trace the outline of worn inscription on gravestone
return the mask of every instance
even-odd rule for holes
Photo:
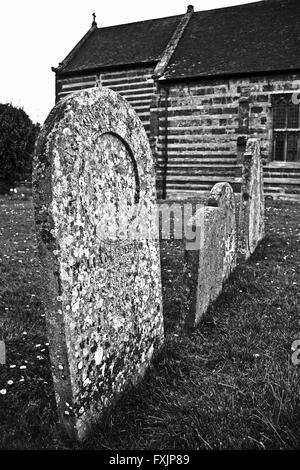
[[[141,378],[163,341],[163,323],[161,299],[161,278],[157,226],[151,216],[156,200],[154,167],[148,140],[141,122],[132,108],[124,99],[108,88],[83,90],[59,102],[49,115],[37,143],[34,164],[34,191],[35,213],[40,255],[43,262],[47,294],[45,306],[57,407],[61,421],[71,437],[83,439],[93,422],[99,421],[105,410],[115,403],[121,392]],[[143,228],[135,222],[142,212]]]
[[[237,248],[236,211],[235,197],[233,190],[230,184],[225,182],[221,182],[214,185],[210,193],[208,201],[208,206],[215,207],[220,207],[222,211],[224,226],[224,240],[222,257],[223,259],[223,267],[222,282],[225,282],[231,273],[236,268]]]
[[[196,230],[199,231],[199,243],[195,246],[193,250],[187,250],[185,256],[186,263],[191,274],[190,289],[190,304],[186,322],[189,326],[193,326],[197,325],[209,307],[212,302],[216,300],[222,290],[224,283],[236,266],[236,235],[235,202],[233,190],[228,183],[218,183],[212,189],[209,196],[208,205],[197,210],[196,215],[190,220],[190,224],[196,226]]]

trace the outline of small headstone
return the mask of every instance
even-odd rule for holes
[[[234,194],[230,185],[226,183],[219,183],[212,188],[208,202],[208,206],[201,208],[197,211],[196,215],[191,221],[191,225],[195,225],[200,232],[199,237],[199,245],[193,250],[187,250],[185,258],[191,276],[190,291],[191,296],[187,321],[188,326],[196,326],[206,312],[212,302],[217,299],[222,290],[224,283],[236,265],[236,236],[235,203]]]
[[[223,210],[224,224],[224,243],[223,266],[223,282],[228,278],[230,274],[236,267],[237,247],[236,218],[236,209],[234,192],[230,184],[222,182],[224,183],[217,183],[211,190],[208,202],[208,206],[214,206],[219,207]]]
[[[260,151],[260,145],[258,139],[248,139],[247,146],[243,157],[242,168],[242,177],[241,194],[239,218],[238,229],[238,256],[244,259],[248,259],[254,251],[264,236],[265,223],[264,222],[264,216],[265,206],[264,202],[263,173]]]
[[[140,380],[163,341],[163,327],[158,229],[151,214],[156,200],[154,165],[147,137],[141,122],[132,107],[121,97],[108,88],[83,90],[59,102],[47,119],[37,143],[34,164],[34,191],[35,213],[40,255],[43,263],[47,293],[45,304],[53,375],[59,418],[71,437],[82,439],[86,436],[92,423],[100,421],[104,411],[114,404],[123,391]],[[141,231],[138,220],[135,230],[126,232],[129,223],[137,221],[137,214],[143,214]]]

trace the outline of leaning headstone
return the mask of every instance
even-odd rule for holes
[[[236,265],[236,237],[235,204],[234,194],[230,185],[226,183],[219,183],[212,188],[208,202],[209,205],[198,210],[195,217],[191,219],[190,224],[195,226],[197,237],[196,236],[197,244],[186,242],[186,254],[185,258],[190,274],[190,296],[189,311],[187,317],[187,325],[192,327],[197,325],[213,301],[217,299],[222,290],[224,283]]]
[[[258,139],[248,139],[246,149],[243,157],[242,164],[242,180],[238,230],[238,257],[244,259],[248,259],[254,251],[264,236],[265,223],[264,222],[264,215],[265,207],[264,203],[263,172],[260,151],[260,145]]]
[[[45,307],[53,375],[59,418],[70,436],[81,440],[86,436],[92,424],[101,421],[104,412],[113,405],[123,391],[140,380],[163,341],[163,323],[161,299],[161,280],[157,225],[151,216],[156,200],[154,165],[147,137],[141,122],[132,108],[124,99],[109,89],[99,88],[83,91],[59,102],[49,115],[37,142],[34,164],[34,192],[35,214],[40,254],[44,267],[46,292]],[[142,214],[142,229],[139,223],[138,214]]]
[[[237,250],[236,209],[234,192],[230,184],[226,183],[217,183],[211,190],[208,201],[208,206],[214,207],[219,207],[223,210],[224,224],[224,233],[223,262],[223,274],[222,279],[224,283],[236,266]]]

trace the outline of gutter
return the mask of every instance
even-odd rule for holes
[[[289,69],[284,70],[280,69],[278,70],[252,71],[242,72],[244,71],[238,72],[226,72],[218,74],[211,74],[195,75],[187,76],[189,75],[181,76],[169,77],[164,76],[158,79],[158,83],[170,83],[170,84],[178,82],[204,80],[220,79],[244,77],[256,77],[272,75],[278,75],[295,74],[300,73],[300,68],[295,68]]]
[[[95,66],[82,69],[73,70],[65,72],[62,70],[55,69],[52,66],[52,70],[58,74],[58,78],[77,76],[83,76],[87,74],[98,73],[103,73],[108,72],[119,71],[120,69],[125,70],[134,68],[138,69],[147,66],[153,66],[158,63],[154,60],[148,61],[143,61],[130,63],[126,64],[117,64],[102,66]]]

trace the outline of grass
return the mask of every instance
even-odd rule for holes
[[[281,201],[267,203],[267,236],[249,261],[240,265],[225,286],[222,294],[211,308],[199,327],[193,331],[181,330],[178,324],[178,304],[182,310],[185,289],[175,244],[164,245],[162,251],[163,283],[171,282],[173,288],[165,289],[166,341],[163,350],[141,384],[135,390],[125,395],[112,414],[106,416],[102,425],[96,428],[89,439],[80,446],[64,439],[56,423],[56,413],[42,303],[43,294],[41,268],[37,255],[31,203],[1,199],[0,204],[0,337],[4,338],[7,346],[7,366],[0,365],[0,390],[6,390],[6,395],[0,395],[0,449],[60,449],[73,448],[96,449],[177,449],[298,449],[300,441],[300,368],[291,363],[291,346],[294,340],[300,339],[299,292],[300,256],[299,252],[300,234],[299,204]]]

